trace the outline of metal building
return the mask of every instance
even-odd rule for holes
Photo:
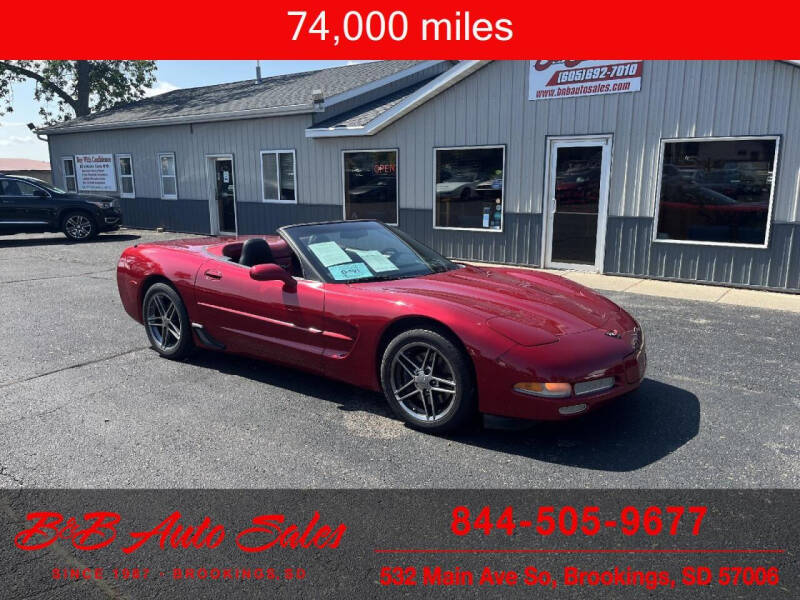
[[[48,135],[54,183],[63,187],[118,195],[128,226],[211,233],[269,233],[284,224],[345,218],[376,218],[393,223],[448,257],[797,291],[800,283],[800,66],[780,61],[386,61],[173,92],[41,130]]]

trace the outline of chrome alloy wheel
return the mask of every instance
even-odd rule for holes
[[[90,236],[92,229],[92,224],[90,220],[87,216],[80,214],[73,214],[65,221],[65,230],[71,238],[79,240],[85,239]]]
[[[400,349],[393,358],[391,366],[391,390],[395,399],[403,410],[415,420],[428,423],[439,421],[446,418],[454,407],[457,394],[457,384],[455,378],[455,372],[449,360],[431,345],[424,342],[411,342]]]
[[[154,293],[150,298],[147,306],[146,323],[152,339],[158,346],[161,351],[168,352],[174,349],[181,342],[181,316],[176,305],[165,293]]]

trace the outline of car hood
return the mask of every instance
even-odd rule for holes
[[[117,200],[115,197],[106,195],[91,195],[74,193],[60,194],[60,199],[77,201],[96,202],[113,202]]]
[[[463,268],[427,276],[361,285],[380,286],[384,291],[404,295],[412,301],[415,297],[429,299],[473,312],[485,320],[491,320],[497,330],[508,330],[516,327],[541,330],[555,336],[581,332],[602,327],[621,310],[614,303],[585,287],[558,276],[530,270],[464,266]]]

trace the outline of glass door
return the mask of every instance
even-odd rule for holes
[[[545,266],[550,267],[597,271],[602,270],[607,204],[611,141],[609,135],[595,138],[555,138],[550,140],[548,153],[549,169],[547,202],[545,207],[547,232],[545,255]]]
[[[218,214],[219,229],[221,233],[228,233],[235,234],[237,230],[236,225],[235,194],[235,190],[233,168],[233,163],[232,159],[226,158],[224,159],[216,159],[215,163],[216,181],[216,199]]]

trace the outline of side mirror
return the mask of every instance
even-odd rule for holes
[[[292,289],[296,287],[296,281],[288,272],[278,265],[274,263],[256,265],[250,268],[250,276],[253,280],[260,281],[274,281],[278,280],[283,282],[285,287]]]
[[[49,194],[42,190],[36,189],[33,195],[40,198],[45,198],[49,197]]]

